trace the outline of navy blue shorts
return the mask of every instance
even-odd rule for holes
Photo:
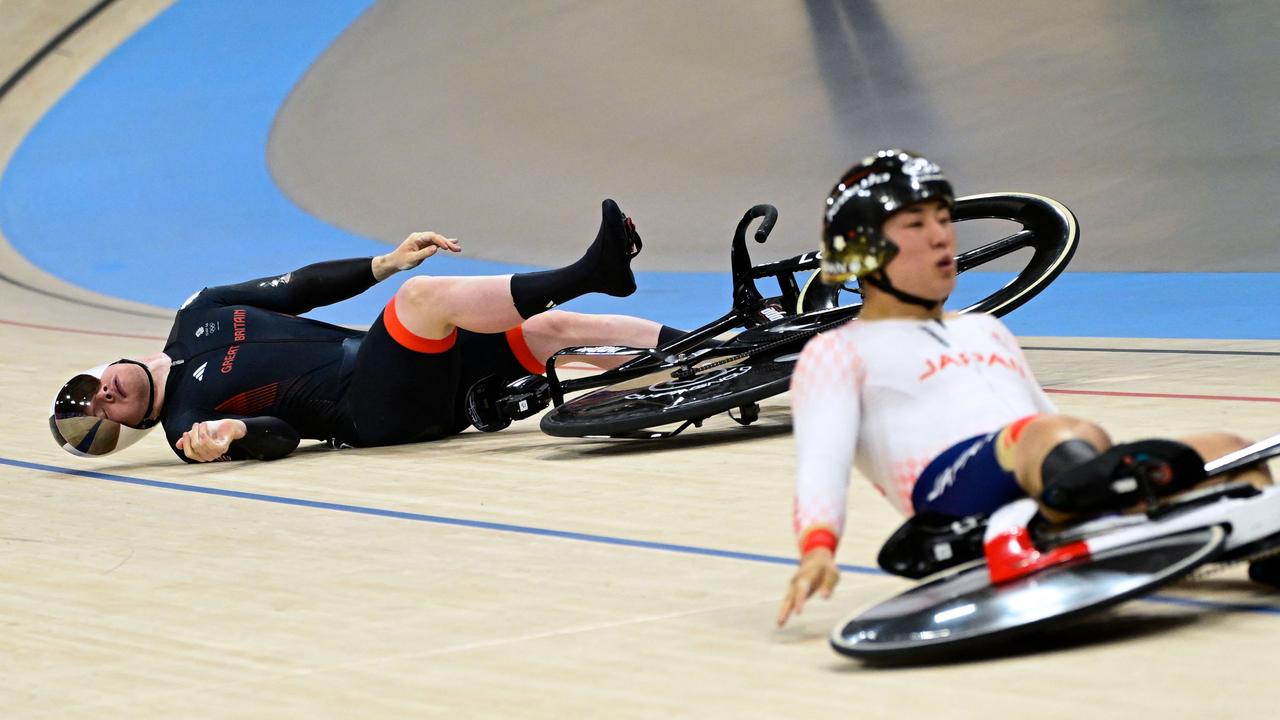
[[[935,457],[919,476],[913,488],[912,501],[915,512],[932,512],[958,517],[990,513],[1013,500],[1024,497],[1025,493],[1017,483],[1013,470],[1002,465],[998,456],[998,449],[1002,443],[1010,447],[1017,439],[1026,423],[1037,416],[1029,416],[993,432],[967,439],[952,446]]]

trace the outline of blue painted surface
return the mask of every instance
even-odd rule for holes
[[[22,144],[0,182],[0,227],[18,250],[37,265],[79,286],[121,297],[173,308],[199,287],[277,274],[316,260],[383,253],[386,246],[326,224],[293,205],[272,183],[264,153],[274,115],[311,63],[371,4],[368,0],[328,0],[322,3],[186,2],[177,4],[116,50],[54,107]],[[1280,338],[1280,278],[1275,274],[1188,274],[1068,273],[1043,295],[1008,319],[1015,333],[1033,335],[1202,338]],[[626,300],[591,296],[567,305],[570,309],[643,315],[680,327],[696,327],[728,309],[728,273],[640,273],[637,295]],[[314,316],[335,322],[367,325],[396,288],[392,281],[346,303],[317,311]],[[526,267],[452,257],[432,259],[424,270],[443,275],[509,273]],[[999,273],[972,273],[965,281],[995,287],[1008,277]],[[974,292],[962,290],[956,307]]]
[[[17,151],[0,186],[0,226],[16,248],[37,265],[76,284],[108,294],[174,307],[201,285],[239,281],[320,259],[385,251],[385,246],[344,233],[305,214],[282,196],[269,176],[264,153],[273,115],[310,64],[370,2],[315,3],[187,2],[175,5],[113,52],[46,115]]]
[[[1074,273],[1065,273],[1040,295],[1004,319],[1015,335],[1240,339],[1280,339],[1280,275],[1271,273]],[[961,277],[961,285],[949,306],[960,307],[1009,281],[1011,273],[971,273]]]

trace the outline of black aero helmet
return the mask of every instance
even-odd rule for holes
[[[887,218],[910,205],[927,200],[940,200],[949,207],[954,207],[954,192],[938,165],[918,154],[900,149],[884,149],[852,166],[832,190],[825,203],[821,261],[821,280],[829,284],[840,284],[851,278],[863,278],[883,269],[898,252],[897,246],[882,233],[882,225]]]

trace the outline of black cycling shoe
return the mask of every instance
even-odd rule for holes
[[[465,413],[471,425],[483,432],[495,432],[503,429],[511,424],[512,419],[506,416],[501,407],[500,400],[505,384],[499,375],[490,375],[478,381],[468,389],[465,399]]]
[[[1090,460],[1063,472],[1054,478],[1046,480],[1040,499],[1045,506],[1056,511],[1075,514],[1092,514],[1127,509],[1144,500],[1153,506],[1162,498],[1187,490],[1205,480],[1204,461],[1194,449],[1180,442],[1167,440],[1146,440],[1117,445]]]
[[[878,554],[877,563],[885,572],[912,579],[920,579],[950,567],[982,557],[986,517],[981,515],[959,518],[931,512],[920,512],[911,517],[886,540]]]
[[[1276,554],[1253,561],[1249,564],[1248,573],[1249,578],[1255,582],[1275,588],[1280,589],[1280,554]]]
[[[550,405],[550,386],[546,378],[538,375],[526,376],[505,384],[499,375],[490,375],[478,381],[468,390],[465,401],[465,412],[470,423],[479,430],[485,432],[496,432],[509,426],[513,421],[530,417]]]
[[[545,409],[550,403],[550,384],[543,375],[528,375],[507,384],[499,404],[506,416],[514,420],[525,419]]]
[[[627,297],[636,290],[636,282],[630,266],[631,260],[639,254],[643,245],[631,219],[624,214],[613,199],[605,199],[602,204],[602,222],[596,239],[582,260],[594,265],[590,290],[618,297]]]

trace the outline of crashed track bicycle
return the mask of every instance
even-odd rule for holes
[[[859,296],[857,286],[827,287],[818,280],[819,252],[811,252],[774,262],[752,266],[745,239],[750,225],[761,219],[753,239],[764,244],[778,219],[775,207],[763,203],[749,209],[737,225],[731,244],[732,306],[725,315],[657,349],[614,347],[574,347],[562,349],[546,361],[547,385],[515,385],[501,401],[508,417],[528,417],[550,403],[555,406],[542,417],[541,430],[555,437],[669,438],[719,413],[728,412],[739,424],[748,425],[760,418],[758,401],[787,391],[793,366],[805,342],[813,335],[856,318],[862,306],[858,300],[841,306],[842,298]],[[957,255],[957,273],[963,273],[1029,247],[1030,258],[1010,282],[959,312],[983,312],[1001,316],[1015,310],[1047,287],[1065,268],[1078,246],[1079,230],[1075,216],[1067,207],[1047,197],[1022,193],[998,193],[959,198],[952,214],[955,222],[985,219],[1013,221],[1022,227],[1015,232]],[[594,364],[616,363],[616,367],[587,378],[561,379],[559,372],[567,362],[585,360]],[[775,280],[779,294],[767,296],[758,289],[757,280]],[[725,341],[720,337],[735,330],[742,330]],[[655,429],[679,423],[671,430]]]

